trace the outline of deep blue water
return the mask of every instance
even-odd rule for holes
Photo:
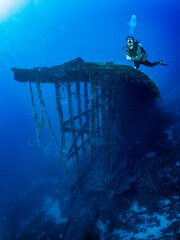
[[[180,11],[180,4],[178,0],[167,1],[157,0],[146,1],[140,0],[135,1],[131,0],[122,1],[118,0],[61,0],[63,1],[55,0],[48,1],[38,0],[32,0],[29,4],[16,13],[0,23],[0,110],[1,112],[0,123],[0,206],[1,210],[11,204],[17,199],[18,193],[29,187],[34,178],[39,171],[53,155],[50,151],[45,155],[42,148],[37,145],[36,134],[33,118],[33,114],[28,85],[14,81],[11,67],[30,68],[37,66],[52,66],[60,64],[80,56],[86,61],[103,62],[111,61],[126,64],[131,64],[126,61],[125,54],[122,48],[126,43],[125,40],[127,35],[129,35],[129,28],[128,24],[132,15],[135,14],[137,19],[137,25],[134,31],[133,36],[141,41],[142,46],[146,49],[150,61],[162,60],[170,65],[167,67],[158,66],[152,69],[141,65],[140,69],[151,76],[158,86],[161,92],[163,101],[179,101],[180,82],[179,77],[180,71],[179,67]],[[49,100],[53,97],[50,95]]]

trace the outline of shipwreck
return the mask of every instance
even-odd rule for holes
[[[140,154],[144,149],[151,131],[151,127],[148,122],[153,122],[154,117],[152,113],[157,100],[161,98],[159,90],[154,81],[147,75],[141,71],[137,70],[130,66],[109,62],[104,64],[102,63],[86,62],[80,57],[58,66],[50,67],[36,67],[32,69],[28,69],[12,68],[15,80],[21,82],[28,82],[30,90],[38,141],[41,141],[41,131],[46,120],[60,156],[60,160],[64,165],[67,171],[69,167],[68,161],[72,159],[76,169],[76,175],[73,176],[74,182],[79,181],[84,173],[89,171],[93,164],[97,164],[97,161],[101,163],[98,168],[102,170],[101,177],[101,185],[94,184],[94,189],[99,190],[113,188],[116,192],[121,191],[118,184],[122,179],[124,175],[130,172],[131,167],[135,160],[132,161],[133,154]],[[41,88],[42,84],[53,84],[55,89],[56,107],[59,120],[60,138],[60,146],[54,130],[47,112],[42,90]],[[36,84],[41,114],[37,114],[36,104],[32,88],[32,84]],[[64,91],[67,97],[68,107],[68,114],[62,103],[62,91]],[[82,170],[82,159],[88,159]],[[135,177],[132,177],[130,182],[134,181]],[[71,140],[72,144],[67,144]]]

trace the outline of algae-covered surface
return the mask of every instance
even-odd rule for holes
[[[68,82],[75,82],[78,80],[83,82],[85,81],[89,82],[89,73],[91,72],[96,79],[97,84],[103,81],[113,84],[117,82],[124,82],[128,84],[132,84],[137,83],[141,85],[144,84],[148,88],[149,88],[155,98],[160,98],[160,93],[158,88],[154,81],[146,74],[139,70],[137,70],[130,66],[126,65],[119,64],[111,62],[105,63],[106,64],[100,63],[86,62],[80,57],[73,60],[58,66],[50,67],[36,67],[32,69],[25,69],[13,68],[14,76],[15,80],[22,82],[26,82],[28,81],[33,82],[52,83],[59,82],[63,83]]]

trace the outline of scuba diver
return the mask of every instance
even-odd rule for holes
[[[122,49],[126,48],[126,59],[130,62],[134,61],[134,68],[137,69],[139,68],[140,64],[141,64],[145,65],[149,67],[153,67],[160,64],[160,65],[167,66],[169,66],[168,65],[164,63],[160,60],[159,62],[154,62],[152,63],[147,60],[147,56],[148,57],[146,52],[141,46],[139,43],[139,41],[135,41],[135,40],[132,36],[128,36],[126,39],[127,45]]]

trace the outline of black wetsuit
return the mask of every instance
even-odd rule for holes
[[[126,56],[128,56],[132,58],[132,61],[134,61],[134,67],[135,65],[136,69],[138,69],[140,65],[141,64],[145,65],[149,67],[153,67],[159,64],[161,64],[159,60],[159,62],[154,62],[152,63],[147,60],[147,54],[143,48],[137,43],[134,43],[134,45],[133,49],[131,49],[128,47],[127,46],[126,52]]]
[[[143,61],[139,60],[141,61],[134,61],[134,66],[138,69],[140,65],[141,64],[145,65],[149,67],[153,67],[161,63],[159,62],[154,62],[152,63],[147,60]]]

